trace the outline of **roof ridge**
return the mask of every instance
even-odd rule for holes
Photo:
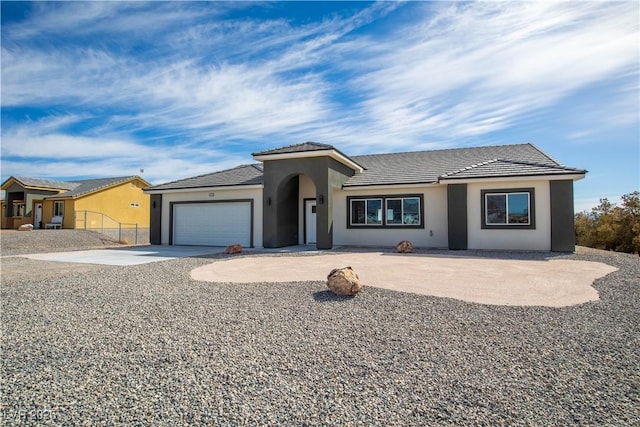
[[[521,164],[537,166],[548,167],[560,169],[576,169],[574,168],[568,167],[554,161],[555,164],[544,163],[532,161],[525,160],[505,159],[499,159],[497,160],[516,164]]]
[[[520,147],[530,145],[546,157],[550,157],[543,152],[532,144],[530,143],[516,143],[512,144],[498,144],[481,146],[465,147],[458,147],[446,148],[430,150],[418,150],[398,152],[378,153],[357,155],[349,156],[353,158],[356,157],[369,157],[373,156],[396,155],[408,154],[423,153],[428,153],[447,152],[451,151],[474,150],[492,148],[515,147]]]
[[[442,174],[439,178],[447,177],[472,169],[482,166],[500,161],[500,159],[490,159],[492,160],[485,161],[478,163],[449,172]]]
[[[139,179],[149,184],[145,179],[138,175],[130,175],[128,176],[109,177],[101,178],[96,178],[76,181],[70,183],[77,184],[75,188],[66,191],[57,195],[47,196],[44,198],[67,198],[65,197],[77,198],[92,193],[137,179]],[[74,192],[83,185],[91,184],[92,181],[104,181],[101,185],[91,186],[83,190],[84,191]]]
[[[288,145],[274,148],[260,151],[252,153],[252,156],[255,156],[267,154],[278,151],[285,150],[293,148],[307,145],[311,145],[317,147],[317,148],[330,149],[336,150],[336,147],[332,145],[310,141],[305,141],[305,142],[293,144]]]
[[[543,151],[534,144],[532,143],[526,143],[529,145],[534,149],[544,156],[548,158],[552,161],[558,165],[562,167],[566,167],[565,165],[558,161],[556,159],[545,152]]]

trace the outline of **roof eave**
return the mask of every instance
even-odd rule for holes
[[[264,187],[263,184],[239,184],[237,185],[216,186],[196,187],[185,187],[166,189],[149,188],[142,190],[148,194],[156,194],[175,193],[194,192],[217,191],[235,190],[242,189],[261,189]]]
[[[449,181],[454,181],[458,183],[469,183],[493,181],[534,180],[561,180],[572,179],[574,182],[585,178],[587,171],[577,171],[575,172],[568,172],[541,174],[530,174],[516,175],[518,174],[480,177],[439,177],[439,183],[446,183]]]
[[[355,185],[343,185],[342,190],[347,191],[363,190],[382,189],[398,189],[407,188],[428,187],[432,187],[440,184],[436,182],[430,181],[428,182],[399,183],[388,183],[382,184],[378,183]]]
[[[254,159],[262,162],[272,160],[284,160],[301,158],[324,157],[329,157],[347,166],[358,173],[363,173],[364,168],[347,156],[335,149],[328,149],[324,150],[315,150],[298,152],[286,153],[260,154],[253,154]]]

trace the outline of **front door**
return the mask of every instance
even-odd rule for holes
[[[36,203],[35,206],[34,224],[34,228],[38,229],[41,228],[42,216],[42,203]]]
[[[305,200],[305,244],[316,244],[316,200]]]

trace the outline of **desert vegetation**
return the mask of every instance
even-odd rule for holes
[[[600,204],[589,211],[580,212],[575,215],[576,243],[583,246],[614,251],[640,254],[640,191],[635,191],[622,196],[622,202],[620,206],[610,202],[607,198],[600,199]]]

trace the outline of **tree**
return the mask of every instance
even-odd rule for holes
[[[592,209],[590,213],[585,211],[576,214],[575,218],[576,240],[577,244],[594,248],[640,254],[640,191],[636,191],[622,196],[622,206],[617,206],[604,198],[600,199],[600,204]]]
[[[640,192],[636,191],[622,196],[622,208],[616,208],[615,214],[618,228],[618,238],[616,251],[631,253],[640,253]]]

